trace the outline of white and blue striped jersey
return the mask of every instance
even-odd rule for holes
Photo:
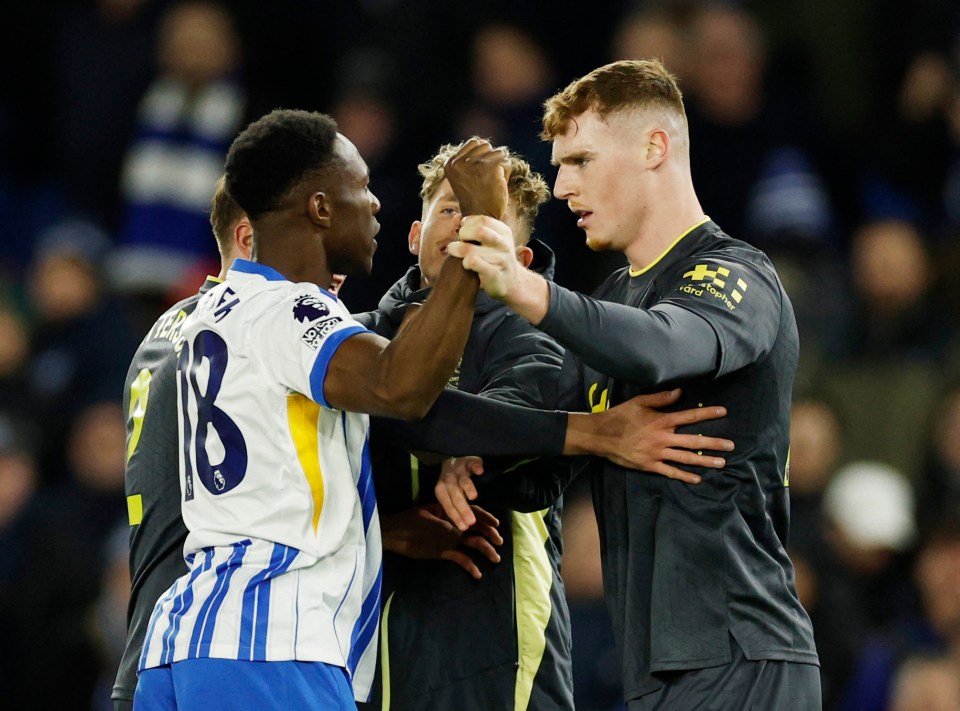
[[[367,700],[374,673],[381,576],[381,540],[370,466],[367,415],[333,410],[323,397],[324,381],[330,360],[343,340],[364,330],[334,296],[311,284],[294,284],[269,267],[238,259],[223,283],[207,292],[183,324],[178,373],[182,512],[189,533],[183,550],[189,571],[161,596],[153,612],[140,662],[140,670],[191,658],[206,657],[260,661],[317,661],[347,668],[358,700]]]

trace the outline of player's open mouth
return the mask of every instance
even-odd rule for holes
[[[593,213],[590,211],[576,209],[572,211],[580,217],[577,222],[577,226],[583,228],[588,220]]]

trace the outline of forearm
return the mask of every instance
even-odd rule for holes
[[[609,376],[646,387],[655,387],[671,382],[710,375],[716,371],[719,355],[719,346],[715,332],[704,318],[681,307],[673,306],[648,310],[598,300],[549,284],[549,310],[538,326],[592,368]]]
[[[443,389],[462,355],[470,329],[479,282],[476,275],[463,269],[459,259],[448,258],[444,263],[436,285],[415,319],[393,339],[377,360],[373,377],[395,402],[404,402],[411,416],[423,416]]]
[[[619,453],[622,441],[629,436],[627,431],[629,422],[619,417],[614,417],[615,413],[608,410],[601,413],[569,413],[563,449],[563,454],[571,456],[580,455],[593,455],[605,458]]]
[[[386,441],[409,450],[426,450],[450,456],[474,455],[483,456],[524,456],[557,455],[563,451],[568,416],[564,412],[532,409],[448,389],[442,392],[424,418],[417,421],[405,421],[389,418],[376,418],[375,425]]]

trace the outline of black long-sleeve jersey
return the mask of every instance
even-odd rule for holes
[[[499,518],[504,541],[499,565],[473,555],[484,576],[478,582],[447,561],[417,561],[386,553],[380,665],[374,699],[388,698],[391,709],[443,710],[452,709],[573,709],[569,619],[559,567],[561,550],[560,504],[556,499],[569,478],[566,464],[542,460],[521,466],[539,470],[535,475],[512,470],[495,479],[491,471],[478,478],[479,503]],[[548,407],[554,405],[563,354],[558,345],[501,304],[481,293],[477,302],[472,329],[450,388],[518,405]],[[400,448],[384,444],[381,428],[390,423],[374,417],[371,427],[371,446],[379,509],[383,517],[432,500],[439,468],[422,462],[409,452],[423,445],[413,436]],[[367,323],[389,338],[394,334],[408,304],[422,302],[429,290],[419,290],[420,271],[415,267],[382,299],[379,312],[366,316]],[[520,432],[536,437],[521,421],[507,417],[484,420],[472,407],[450,415],[451,433],[467,423],[494,443],[511,433]],[[531,477],[553,495],[538,508],[526,497],[524,483]],[[552,251],[535,240],[535,254],[552,265]],[[483,447],[468,453],[479,454],[489,452],[490,443]]]
[[[785,551],[789,525],[789,414],[799,346],[793,309],[771,263],[762,252],[725,234],[708,220],[684,234],[654,263],[638,273],[626,268],[613,274],[590,299],[551,284],[549,312],[539,327],[566,347],[561,405],[570,410],[600,410],[635,396],[682,384],[683,394],[674,410],[720,403],[728,408],[728,417],[691,426],[684,431],[731,438],[737,443],[723,471],[699,469],[704,481],[696,487],[658,476],[637,474],[595,457],[591,461],[593,496],[600,531],[605,594],[622,660],[625,698],[630,700],[663,686],[651,673],[713,667],[730,661],[729,634],[734,637],[748,658],[818,663],[810,621],[795,592],[793,567]]]

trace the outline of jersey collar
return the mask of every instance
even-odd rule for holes
[[[696,230],[710,221],[709,216],[705,216],[702,220],[691,226],[680,235],[652,262],[646,266],[640,269],[629,268],[629,276],[634,277],[640,276],[652,269],[664,259],[683,239]]]
[[[258,275],[269,281],[290,281],[273,268],[266,265],[239,258],[234,261],[230,271],[235,271],[243,273]]]
[[[219,276],[215,276],[207,275],[204,282],[199,291],[201,294],[205,293],[224,281]]]
[[[237,258],[234,262],[230,270],[242,273],[257,275],[262,277],[269,281],[291,281],[273,268],[262,264],[243,259]],[[318,286],[320,290],[333,300],[338,301],[338,296],[326,289]]]

